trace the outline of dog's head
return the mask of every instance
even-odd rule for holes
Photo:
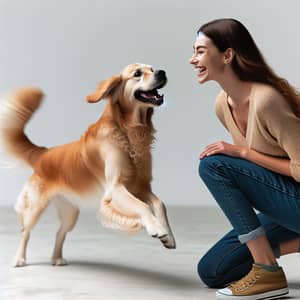
[[[104,98],[107,98],[114,102],[118,102],[123,106],[130,108],[136,106],[151,107],[160,106],[164,100],[164,96],[158,93],[158,89],[159,89],[166,85],[167,79],[165,71],[161,70],[155,70],[149,65],[135,63],[125,67],[121,73],[99,83],[96,92],[86,97],[86,100],[90,103],[94,103],[99,101]]]

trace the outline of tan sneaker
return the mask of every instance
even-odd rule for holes
[[[253,264],[252,270],[244,277],[240,280],[232,284],[226,288],[218,290],[216,293],[217,299],[224,299],[228,300],[232,299],[237,300],[237,299],[250,300],[269,299],[279,297],[288,294],[288,290],[287,283],[284,272],[281,267],[276,271],[273,272],[264,270],[259,265]]]

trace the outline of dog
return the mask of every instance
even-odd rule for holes
[[[21,230],[21,241],[14,260],[14,266],[19,267],[26,265],[26,249],[29,238],[30,232],[49,203],[54,202],[57,209],[61,225],[57,233],[52,259],[52,265],[64,265],[68,263],[63,257],[62,252],[63,245],[67,232],[71,231],[75,225],[79,214],[79,208],[69,196],[76,195],[83,199],[93,196],[100,201],[98,213],[104,226],[129,232],[136,232],[144,227],[150,236],[158,238],[166,248],[175,248],[176,244],[167,217],[165,205],[151,190],[152,171],[151,152],[155,132],[152,122],[153,110],[164,102],[163,95],[158,94],[158,89],[164,87],[167,81],[166,73],[162,70],[155,70],[149,65],[135,63],[125,67],[121,73],[100,82],[95,92],[86,97],[87,103],[95,103],[105,98],[107,102],[100,119],[89,127],[79,140],[67,144],[49,148],[39,146],[32,143],[24,132],[24,127],[38,108],[43,97],[43,92],[37,88],[23,88],[13,91],[4,102],[5,110],[2,116],[1,133],[2,140],[8,152],[28,165],[33,169],[33,174],[28,180],[20,194],[15,206],[19,219]]]

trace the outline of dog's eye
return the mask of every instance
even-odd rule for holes
[[[136,70],[135,74],[134,72],[134,77],[140,77],[142,74],[141,70]]]

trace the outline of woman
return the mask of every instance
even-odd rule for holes
[[[205,24],[198,30],[193,54],[189,62],[196,68],[199,84],[212,80],[219,83],[222,89],[216,100],[216,114],[233,138],[233,144],[220,141],[207,145],[200,155],[199,175],[234,228],[212,247],[199,262],[198,271],[201,278],[209,287],[224,288],[217,291],[217,299],[265,299],[287,294],[288,290],[286,279],[283,271],[276,261],[279,256],[300,251],[300,98],[298,92],[284,79],[275,74],[265,61],[248,31],[239,21],[232,19],[220,19]],[[259,210],[258,216],[254,209]]]

